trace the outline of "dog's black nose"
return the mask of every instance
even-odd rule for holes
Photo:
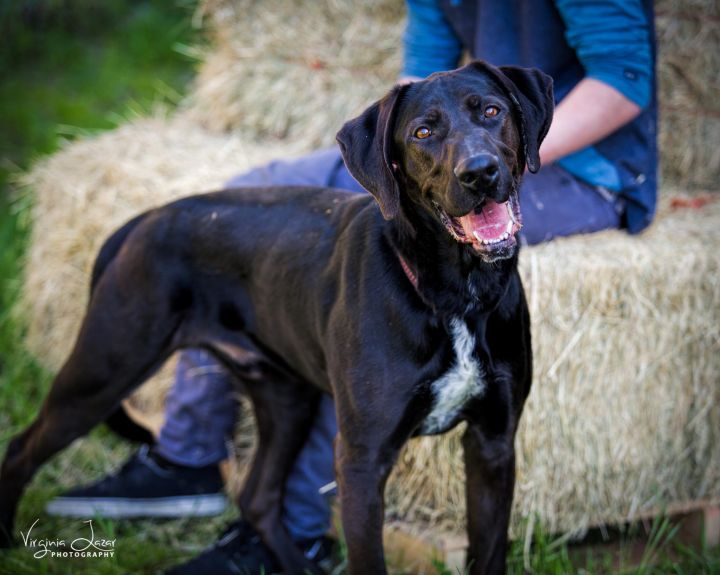
[[[463,161],[455,168],[454,172],[461,185],[471,191],[478,191],[479,188],[491,189],[497,185],[499,178],[499,161],[496,156],[488,153],[483,153],[471,157]]]

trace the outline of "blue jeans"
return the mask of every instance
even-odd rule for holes
[[[201,466],[217,463],[227,457],[226,441],[232,434],[237,408],[230,396],[233,389],[230,377],[208,352],[201,350],[186,350],[181,355],[173,388],[169,392],[166,405],[166,420],[158,438],[157,451],[170,461],[189,466]],[[523,218],[522,240],[528,244],[535,244],[559,237],[620,227],[622,204],[613,195],[581,182],[557,166],[550,165],[525,177],[520,192],[521,211]],[[317,490],[334,480],[333,441],[337,431],[333,401],[330,396],[324,396],[315,423],[287,481],[284,505],[285,524],[294,540],[300,540],[318,537],[326,532],[330,524],[330,502]],[[364,193],[363,188],[349,175],[336,148],[317,152],[293,161],[278,161],[233,178],[226,187],[278,185],[311,185],[335,187]]]

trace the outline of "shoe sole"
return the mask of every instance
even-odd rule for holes
[[[221,494],[140,499],[118,498],[80,498],[58,497],[47,504],[46,511],[49,515],[69,517],[86,517],[100,516],[110,518],[154,517],[201,517],[217,515],[223,512],[227,506],[227,498]]]

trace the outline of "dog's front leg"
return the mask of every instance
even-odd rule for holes
[[[463,437],[466,485],[467,526],[469,542],[467,564],[471,575],[492,575],[505,573],[508,542],[508,532],[515,478],[515,458],[511,434],[489,438],[480,425],[470,424]]]
[[[387,478],[397,455],[397,449],[385,449],[365,443],[356,443],[341,430],[336,441],[336,474],[338,479],[343,531],[346,540],[348,553],[348,575],[381,575],[386,573],[382,539],[382,532],[384,517],[384,490]]]

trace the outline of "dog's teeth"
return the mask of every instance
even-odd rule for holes
[[[500,236],[495,238],[486,239],[481,237],[477,232],[473,232],[475,239],[480,243],[484,245],[490,245],[499,243],[505,240],[510,237],[510,233],[506,232]]]
[[[513,224],[513,220],[511,219],[508,223],[506,227],[506,231],[505,233],[509,235],[511,233],[512,233]]]
[[[508,212],[510,218],[509,227],[511,228],[513,223],[515,223],[515,220],[511,205],[511,201],[506,202],[506,208]]]

